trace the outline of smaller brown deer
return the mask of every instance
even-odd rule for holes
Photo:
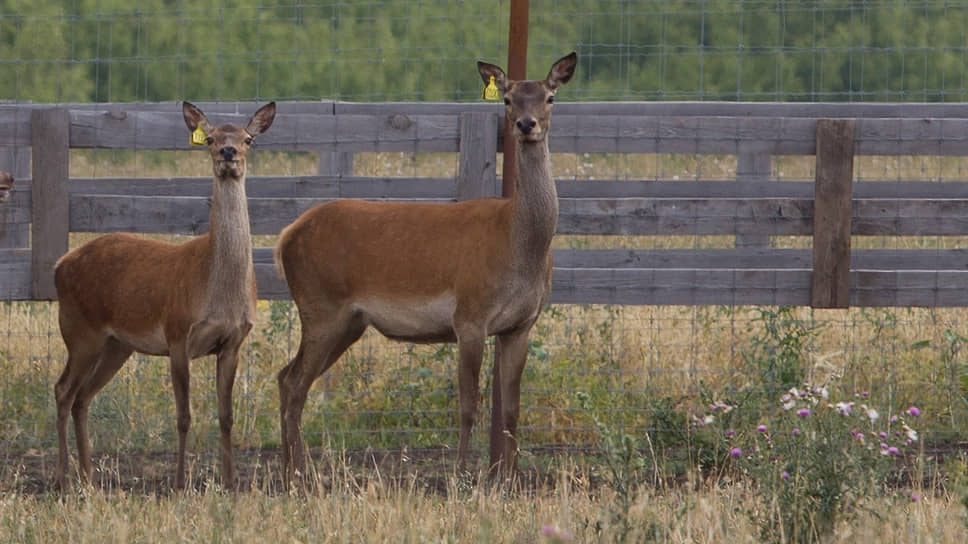
[[[185,101],[182,114],[189,130],[203,129],[215,172],[210,217],[210,232],[179,245],[121,233],[104,235],[65,254],[55,265],[55,283],[58,294],[60,330],[68,352],[66,368],[55,386],[59,454],[56,477],[63,490],[68,462],[67,423],[70,413],[74,419],[80,477],[90,483],[93,473],[87,426],[89,404],[134,351],[151,355],[168,355],[177,413],[178,450],[175,488],[185,488],[185,442],[191,419],[189,401],[189,360],[202,356],[216,354],[218,411],[221,435],[222,482],[228,487],[236,485],[232,462],[232,393],[240,346],[251,328],[255,312],[256,292],[245,184],[247,155],[255,137],[268,130],[277,112],[274,101],[259,109],[244,128],[233,124],[213,126],[198,107]]]
[[[8,172],[0,170],[0,202],[6,201],[9,197],[14,184],[14,177]]]

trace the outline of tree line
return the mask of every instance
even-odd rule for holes
[[[509,0],[378,0],[350,2],[291,2],[196,0],[85,0],[0,0],[0,100],[51,102],[292,99],[468,101],[480,98],[481,85],[473,62],[479,58],[505,65]],[[964,101],[968,4],[955,1],[841,0],[820,1],[714,0],[531,0],[529,67],[544,67],[573,49],[580,54],[579,70],[565,100],[647,100]]]

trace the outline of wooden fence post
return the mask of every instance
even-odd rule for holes
[[[811,299],[811,306],[815,308],[847,308],[849,304],[850,255],[851,239],[853,162],[855,146],[855,121],[851,119],[819,119],[816,128],[816,148],[815,189],[813,229],[813,265]]]
[[[69,222],[69,205],[68,196],[70,112],[63,108],[33,110],[31,117],[31,133],[33,176],[32,183],[32,298],[36,300],[55,300],[56,296],[53,274],[54,263],[68,250]]]
[[[491,113],[475,112],[468,112],[460,114],[459,168],[457,182],[457,199],[462,200],[498,196],[496,181],[496,161],[498,130],[497,116]]]

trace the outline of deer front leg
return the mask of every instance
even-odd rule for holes
[[[500,433],[503,438],[503,447],[492,448],[492,457],[490,461],[492,470],[499,471],[506,477],[514,477],[517,471],[518,442],[517,437],[517,427],[519,416],[521,379],[526,362],[529,346],[529,334],[533,323],[529,323],[516,331],[498,336],[495,350],[496,362],[500,367],[499,376],[500,382],[493,385],[501,390],[501,426]],[[495,451],[500,455],[497,459],[493,457]],[[492,429],[492,436],[496,433]]]
[[[175,488],[180,490],[185,488],[186,475],[185,461],[187,434],[190,428],[191,420],[189,397],[189,358],[187,352],[187,347],[184,342],[170,347],[170,371],[174,393],[176,412],[176,424],[178,435],[178,443],[177,462],[175,480]]]
[[[462,331],[458,331],[458,345],[459,359],[458,366],[459,416],[459,441],[457,457],[458,470],[465,471],[468,454],[471,434],[476,415],[479,394],[479,379],[484,349],[485,337],[482,331],[469,327]]]
[[[233,465],[232,439],[231,435],[233,424],[232,394],[238,365],[238,354],[241,344],[251,329],[252,324],[247,322],[239,327],[224,343],[217,357],[217,390],[218,412],[221,436],[221,461],[223,486],[229,489],[235,489],[237,483]]]

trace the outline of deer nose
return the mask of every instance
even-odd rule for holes
[[[536,119],[530,118],[519,119],[516,124],[521,133],[525,134],[529,134],[536,125]]]
[[[229,161],[234,160],[237,151],[235,147],[227,146],[220,149],[220,153],[223,159]]]

